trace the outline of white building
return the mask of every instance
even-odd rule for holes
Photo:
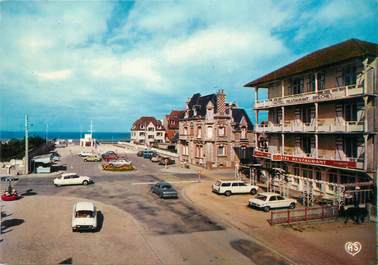
[[[133,123],[131,131],[131,142],[137,144],[141,144],[145,145],[150,146],[154,143],[165,143],[165,130],[163,126],[161,121],[156,119],[152,117],[143,116]]]

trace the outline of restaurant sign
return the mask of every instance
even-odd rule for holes
[[[347,161],[329,160],[313,158],[300,157],[284,155],[279,155],[275,154],[272,156],[272,160],[277,161],[286,161],[295,163],[310,164],[320,165],[325,166],[329,166],[347,168],[356,168],[358,164],[354,161]]]
[[[307,103],[333,99],[333,95],[328,91],[325,92],[316,94],[292,96],[285,98],[278,98],[274,99],[271,101],[273,106],[276,105],[290,105]]]
[[[261,151],[256,150],[254,151],[254,155],[255,157],[270,158],[271,154],[268,152]]]

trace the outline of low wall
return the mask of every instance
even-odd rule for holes
[[[156,152],[161,155],[166,156],[173,158],[177,158],[179,157],[177,153],[171,152],[166,150],[162,150],[157,148],[147,148],[149,149]],[[139,145],[131,143],[125,142],[118,142],[119,145],[123,145],[128,147],[134,150],[138,151],[142,151],[146,149],[146,146],[143,145]]]

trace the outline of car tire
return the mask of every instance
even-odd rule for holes
[[[229,197],[230,196],[232,195],[232,192],[228,190],[229,191],[225,191],[225,196]]]
[[[270,211],[270,207],[269,206],[265,206],[263,209],[264,212],[269,212]]]
[[[88,181],[86,180],[84,180],[83,183],[83,185],[88,185]]]
[[[72,232],[76,232],[77,231],[76,228],[72,228]]]
[[[250,193],[251,195],[255,195],[257,192],[258,191],[254,188],[252,189],[251,189]]]
[[[54,187],[59,187],[61,186],[57,184],[53,184],[56,186]]]
[[[296,206],[295,203],[291,203],[289,206],[290,209],[295,209]]]

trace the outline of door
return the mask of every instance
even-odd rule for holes
[[[240,193],[239,184],[238,182],[233,182],[232,185],[232,189],[231,189],[233,193]]]
[[[60,184],[65,185],[70,185],[71,183],[70,184],[71,180],[71,176],[65,176],[63,179],[62,183]]]
[[[239,189],[241,193],[249,193],[250,191],[249,189],[251,188],[244,183],[245,182],[240,182],[239,185]]]
[[[81,184],[81,181],[78,175],[73,175],[75,176],[71,176],[71,179],[70,184],[75,184],[73,185]]]
[[[269,206],[272,208],[276,208],[280,207],[278,205],[277,196],[271,196],[269,199]]]
[[[276,196],[277,202],[277,207],[288,207],[288,204],[284,197],[280,196]]]

